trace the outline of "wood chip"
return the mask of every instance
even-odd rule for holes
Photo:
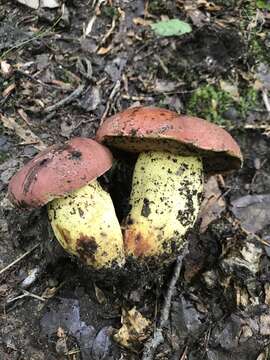
[[[15,89],[16,87],[15,83],[13,83],[11,84],[5,88],[3,92],[2,91],[2,96],[5,97],[9,96]]]

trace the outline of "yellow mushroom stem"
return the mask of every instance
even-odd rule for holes
[[[122,266],[124,262],[124,258],[123,239],[121,230],[110,195],[104,191],[96,179],[87,185],[71,193],[64,197],[56,199],[49,203],[48,208],[49,219],[56,237],[64,249],[71,254],[77,256],[87,264],[97,269],[111,267],[115,265]]]
[[[203,184],[203,167],[200,157],[175,155],[168,152],[159,152],[150,151],[141,153],[139,156],[134,170],[130,203],[131,208],[127,218],[124,239],[125,249],[126,255],[145,258],[153,256],[172,258],[172,256],[176,256],[184,241],[184,236],[188,229],[193,226],[198,214]]]

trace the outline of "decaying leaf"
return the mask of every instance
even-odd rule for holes
[[[222,196],[221,190],[219,188],[217,180],[215,176],[211,176],[207,182],[204,187],[204,199],[201,206],[199,217],[201,219],[200,230],[202,233],[205,232],[209,224],[213,221],[219,217],[222,212],[226,208],[226,204]]]
[[[14,119],[10,117],[9,118],[2,115],[0,115],[0,118],[2,122],[5,127],[14,131],[18,137],[19,137],[25,141],[25,144],[31,144],[36,148],[39,150],[43,150],[47,147],[46,146],[38,136],[33,133],[30,129],[25,129],[20,125]]]
[[[219,11],[223,8],[222,7],[216,4],[214,4],[216,3],[211,1],[205,0],[198,0],[198,7],[203,8],[207,11],[212,12]]]
[[[109,45],[109,46],[105,48],[106,47],[101,47],[97,52],[98,55],[105,55],[111,51],[112,47],[112,45]]]
[[[168,20],[163,20],[151,25],[151,27],[155,34],[163,37],[174,36],[180,36],[186,33],[188,33],[192,31],[192,30],[191,26],[187,23],[183,21],[176,19],[172,19]]]
[[[150,325],[150,321],[147,320],[135,307],[127,312],[124,308],[122,311],[122,315],[121,320],[122,326],[117,332],[114,336],[114,340],[122,346],[128,348],[135,348],[139,346],[142,341],[146,339],[148,335],[147,331]]]
[[[241,222],[241,226],[247,231],[253,233],[257,233],[255,232],[262,230],[266,226],[270,224],[270,214],[269,210],[270,204],[270,194],[263,194],[261,195],[248,195],[237,199],[232,202],[232,211],[239,220]]]
[[[98,302],[100,303],[98,304],[105,304],[107,301],[106,297],[103,291],[94,283],[95,294]]]
[[[138,18],[133,18],[133,22],[135,25],[148,26],[152,24],[152,21],[143,19],[144,18],[136,17]]]

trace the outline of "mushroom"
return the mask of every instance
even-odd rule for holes
[[[93,140],[84,138],[74,138],[63,145],[54,145],[41,152],[24,166],[10,181],[8,192],[11,200],[16,206],[35,208],[47,204],[49,217],[55,236],[66,251],[80,258],[87,264],[97,269],[111,267],[117,263],[120,267],[124,262],[123,238],[121,230],[110,195],[104,190],[96,179],[112,167],[112,155],[107,148]]]
[[[109,146],[133,153],[139,153],[133,175],[132,188],[130,196],[130,212],[125,222],[124,239],[125,254],[135,258],[139,257],[145,260],[154,257],[166,259],[172,259],[183,244],[185,232],[193,226],[198,214],[203,188],[203,173],[221,173],[241,167],[242,157],[240,149],[229,133],[218,126],[199,118],[188,116],[183,116],[165,109],[142,107],[128,109],[105,120],[97,133],[96,140]]]

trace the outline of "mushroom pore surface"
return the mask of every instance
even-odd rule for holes
[[[124,242],[126,254],[135,257],[140,257],[145,258],[153,256],[158,256],[172,258],[180,249],[184,241],[184,235],[189,228],[193,226],[198,214],[203,185],[203,165],[200,157],[176,155],[165,151],[151,151],[140,153],[134,170],[130,203],[131,208],[127,219],[126,228],[124,236]]]
[[[64,197],[55,199],[48,204],[48,213],[51,224],[56,237],[65,250],[71,254],[77,256],[85,263],[97,269],[123,265],[124,261],[123,239],[121,230],[110,195],[104,191],[96,179],[81,188],[70,193]]]

